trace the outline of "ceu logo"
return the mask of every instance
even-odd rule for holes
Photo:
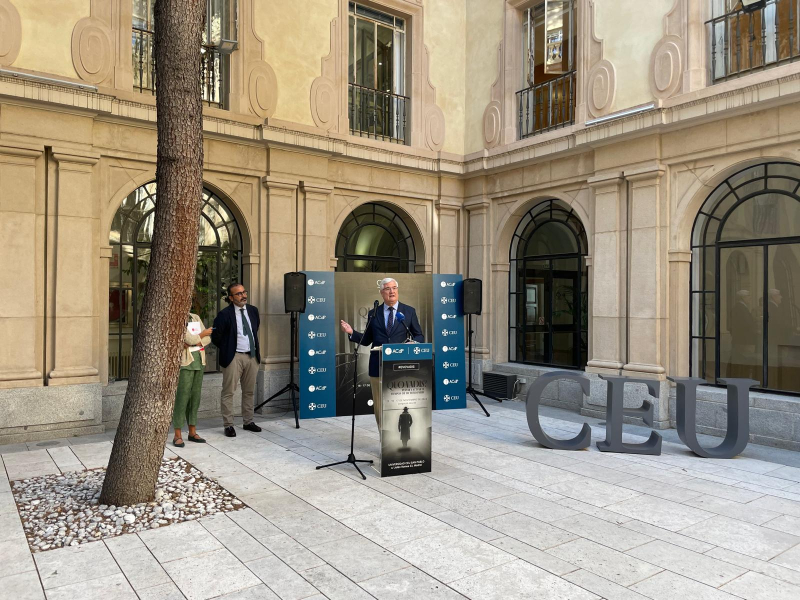
[[[443,397],[443,401],[447,403],[448,402],[452,399],[454,399],[449,395],[444,395]]]
[[[323,367],[313,367],[313,366],[308,369],[308,374],[313,375],[317,373],[325,373],[327,372],[327,368]]]
[[[309,286],[319,285],[323,285],[326,283],[325,280],[320,280],[308,279],[307,284]]]
[[[442,366],[444,369],[455,368],[459,366],[459,364],[454,362],[444,362],[443,361]]]
[[[420,347],[416,346],[415,346],[413,351],[415,355],[419,355],[421,352],[422,351]]]
[[[442,335],[445,337],[452,335],[457,335],[458,333],[457,331],[453,330],[449,330],[443,329],[442,331]]]
[[[308,296],[307,302],[312,305],[316,303],[322,303],[326,302],[326,298],[322,297],[320,297]]]
[[[326,319],[326,315],[319,315],[310,314],[308,315],[308,319],[309,321],[320,320],[324,320]]]
[[[308,334],[309,339],[314,339],[318,337],[321,338],[327,337],[327,333],[319,333],[311,331]]]
[[[327,387],[328,386],[318,386],[311,385],[308,389],[309,392],[313,393],[316,391],[325,391]]]
[[[457,302],[455,298],[450,298],[442,297],[441,299],[441,303],[444,304],[453,303]]]
[[[319,409],[323,409],[327,407],[327,404],[322,404],[310,403],[308,406],[310,411],[313,411],[319,408]]]

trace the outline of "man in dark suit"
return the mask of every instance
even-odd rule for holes
[[[224,425],[224,432],[227,437],[235,437],[236,433],[233,424],[233,396],[238,382],[242,387],[242,400],[241,404],[244,429],[259,433],[262,429],[253,422],[254,404],[254,392],[260,360],[260,352],[258,332],[260,322],[258,310],[247,303],[247,292],[241,284],[233,283],[227,287],[229,306],[219,312],[214,321],[211,340],[219,349],[219,358],[223,374],[223,381],[221,399],[221,409]]]
[[[369,329],[362,333],[356,331],[346,322],[342,320],[339,325],[348,335],[350,340],[361,345],[374,347],[389,344],[403,343],[407,341],[424,342],[424,337],[414,308],[399,302],[398,283],[393,278],[386,278],[380,281],[380,291],[384,303],[378,307],[376,316],[374,310],[369,311],[368,318],[370,325]],[[375,416],[380,431],[381,395],[379,374],[380,366],[380,359],[377,353],[370,352],[369,371],[372,390]],[[403,314],[402,320],[397,318],[397,314]]]

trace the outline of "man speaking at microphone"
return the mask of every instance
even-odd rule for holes
[[[348,334],[350,341],[361,345],[374,347],[411,341],[422,343],[424,339],[415,309],[411,306],[399,303],[398,282],[392,278],[385,278],[378,283],[384,303],[368,313],[368,329],[363,333],[355,331],[345,320],[339,321],[343,331]],[[380,369],[380,359],[377,352],[370,352],[369,370],[376,421],[380,432],[381,400],[381,393],[379,373]]]

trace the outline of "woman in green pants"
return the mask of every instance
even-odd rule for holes
[[[206,362],[205,347],[211,343],[210,336],[213,328],[205,328],[199,316],[189,312],[181,359],[181,365],[173,415],[173,425],[175,432],[173,445],[177,447],[184,447],[181,430],[187,420],[189,432],[188,439],[193,442],[204,443],[204,439],[197,435],[196,428],[198,411],[200,402],[204,369]]]

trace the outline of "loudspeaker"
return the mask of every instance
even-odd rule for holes
[[[471,314],[480,315],[482,310],[482,280],[474,278],[463,279],[462,290],[462,305],[464,314]]]
[[[299,312],[304,313],[306,309],[306,278],[304,274],[299,272],[291,272],[284,275],[284,296],[285,312]]]

